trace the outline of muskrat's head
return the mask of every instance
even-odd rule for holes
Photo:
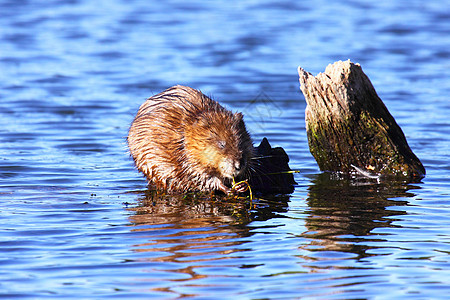
[[[185,137],[185,147],[188,159],[199,167],[202,171],[226,180],[229,184],[233,178],[239,178],[244,176],[248,166],[248,162],[253,155],[253,148],[251,139],[245,127],[242,114],[238,113],[233,114],[227,111],[205,111],[196,117],[194,121],[186,126]]]

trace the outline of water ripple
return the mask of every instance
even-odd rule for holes
[[[320,1],[306,4],[292,1],[189,2],[103,1],[31,1],[3,1],[0,5],[0,203],[0,298],[23,298],[195,298],[283,298],[360,299],[377,298],[445,298],[450,289],[445,276],[450,268],[449,216],[449,95],[450,15],[442,3],[413,1]],[[281,146],[287,151],[297,184],[292,194],[255,199],[253,210],[242,203],[227,203],[182,197],[154,197],[147,191],[145,179],[136,171],[127,149],[125,135],[140,104],[148,97],[174,84],[186,84],[200,89],[234,111],[241,111],[256,144],[265,136],[274,147]],[[344,181],[320,172],[308,148],[304,120],[305,100],[299,89],[296,69],[299,65],[315,74],[323,71],[327,63],[350,59],[361,64],[384,102],[406,134],[409,144],[427,168],[427,177],[417,184]]]

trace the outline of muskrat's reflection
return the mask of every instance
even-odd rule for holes
[[[358,258],[367,256],[366,251],[369,247],[361,243],[356,243],[370,235],[375,228],[396,226],[391,224],[396,219],[391,216],[407,214],[399,209],[391,210],[387,208],[391,206],[402,206],[407,204],[406,200],[397,199],[401,197],[411,197],[415,195],[407,191],[418,187],[402,182],[386,182],[382,183],[363,181],[335,179],[329,173],[322,173],[313,179],[308,194],[307,203],[310,209],[310,213],[306,220],[307,231],[301,235],[309,239],[310,243],[302,248],[309,250],[350,252],[357,254]]]
[[[232,201],[227,201],[224,197],[216,196],[200,195],[192,193],[188,194],[163,194],[152,191],[146,191],[142,198],[140,199],[137,207],[129,208],[136,213],[130,217],[130,221],[135,225],[168,224],[183,226],[187,228],[216,225],[219,226],[224,225],[229,226],[244,225],[254,220],[263,221],[271,218],[281,212],[286,212],[290,195],[279,195],[275,196],[265,195],[264,198],[257,198],[252,204],[246,199],[236,199]]]
[[[237,246],[246,242],[245,237],[252,235],[249,228],[245,225],[254,220],[267,220],[279,212],[284,212],[287,208],[288,197],[277,197],[270,200],[258,200],[254,203],[256,208],[250,210],[247,202],[228,202],[209,197],[197,197],[193,195],[164,195],[148,192],[139,202],[139,206],[129,209],[136,213],[128,218],[135,228],[131,231],[143,233],[137,236],[138,241],[133,250],[137,252],[148,253],[148,256],[144,255],[144,259],[150,262],[166,262],[163,266],[167,266],[167,271],[179,274],[188,275],[188,277],[180,280],[188,280],[201,278],[205,276],[196,272],[196,268],[207,267],[215,261],[232,258],[228,254],[246,250]]]

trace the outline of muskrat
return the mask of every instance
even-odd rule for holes
[[[251,138],[245,127],[242,113],[232,113],[199,91],[189,87],[177,85],[147,99],[140,107],[134,120],[131,125],[127,140],[130,151],[137,167],[146,177],[150,185],[169,191],[208,191],[219,190],[229,194],[232,181],[242,180],[249,176],[250,162],[254,154],[254,150]]]

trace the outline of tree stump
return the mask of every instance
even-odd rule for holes
[[[360,65],[348,61],[344,62],[338,61],[326,68],[325,72],[315,76],[298,67],[300,87],[305,97],[307,104],[305,115],[307,135],[310,150],[322,171],[341,172],[345,174],[357,173],[369,176],[388,176],[416,178],[422,178],[425,174],[425,170],[421,162],[411,150],[401,129],[377,94],[370,80],[364,73]]]

